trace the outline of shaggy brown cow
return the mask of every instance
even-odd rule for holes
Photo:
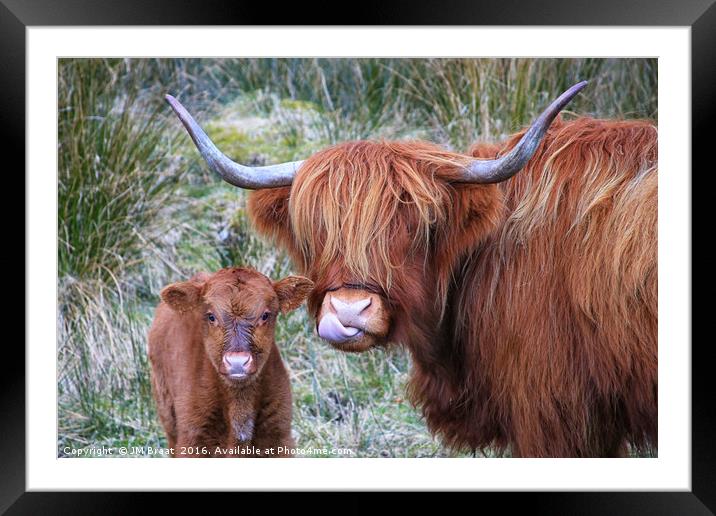
[[[513,456],[616,456],[625,454],[627,444],[646,450],[657,443],[657,130],[650,122],[580,119],[550,125],[562,108],[586,83],[579,83],[553,102],[531,127],[501,145],[476,146],[469,157],[423,142],[352,141],[320,151],[305,161],[254,169],[236,164],[221,154],[178,102],[168,99],[211,167],[234,185],[259,190],[250,195],[249,208],[256,227],[288,250],[299,267],[317,283],[308,301],[320,335],[340,350],[361,351],[395,341],[407,347],[414,361],[408,390],[412,400],[421,408],[430,429],[455,449],[511,448]]]
[[[303,302],[313,283],[306,278],[291,276],[273,283],[262,274],[247,268],[227,268],[210,275],[202,273],[185,282],[175,283],[164,288],[149,335],[149,355],[152,367],[152,386],[159,413],[173,456],[286,456],[294,444],[291,434],[291,397],[289,380],[274,339],[275,315],[293,310]]]

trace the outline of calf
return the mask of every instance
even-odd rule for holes
[[[201,273],[188,280],[164,287],[149,335],[149,356],[152,368],[152,387],[159,414],[173,456],[286,456],[294,443],[291,434],[291,396],[289,379],[274,339],[276,315],[294,310],[303,302],[314,284],[304,277],[291,276],[272,283],[267,277],[249,268],[225,268],[213,274]]]

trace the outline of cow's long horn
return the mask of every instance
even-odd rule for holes
[[[249,189],[255,189],[270,188],[290,185],[298,169],[303,161],[290,162],[274,165],[258,167],[250,167],[236,163],[220,151],[180,102],[170,95],[165,95],[167,101],[185,127],[199,151],[209,166],[227,182],[238,187]]]
[[[462,176],[454,181],[465,183],[497,183],[507,180],[518,172],[525,166],[536,150],[550,125],[559,112],[570,102],[575,95],[587,85],[587,81],[583,81],[570,88],[557,98],[536,120],[511,151],[507,154],[497,159],[491,160],[475,160],[466,167]]]

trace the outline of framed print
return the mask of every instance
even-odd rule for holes
[[[713,105],[715,7],[706,1],[674,9],[634,3],[579,9],[557,3],[525,9],[457,5],[434,15],[380,9],[381,19],[360,15],[356,26],[277,25],[289,12],[266,18],[262,7],[234,13],[226,5],[84,7],[81,2],[23,4],[7,1],[1,7],[7,143],[18,150],[25,133],[26,201],[26,351],[9,350],[18,371],[4,378],[3,496],[0,507],[16,514],[77,507],[124,512],[134,507],[127,495],[91,491],[407,491],[529,491],[500,504],[524,503],[537,512],[708,514],[714,510],[713,409],[704,345],[691,342],[691,164],[703,151],[704,129]],[[248,26],[269,19],[273,26]]]

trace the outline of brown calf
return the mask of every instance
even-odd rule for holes
[[[185,282],[175,283],[163,288],[149,336],[149,356],[152,368],[152,386],[160,417],[173,456],[286,456],[294,443],[291,434],[291,394],[288,376],[274,340],[276,314],[292,311],[304,301],[313,284],[307,278],[292,276],[273,282],[254,270],[243,268],[225,268],[213,274],[201,273]]]

